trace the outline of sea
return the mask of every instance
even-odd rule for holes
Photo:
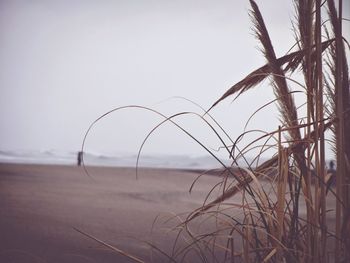
[[[214,169],[223,167],[222,163],[228,166],[232,163],[228,158],[219,158],[220,162],[211,155],[192,156],[188,155],[150,154],[140,154],[138,163],[137,162],[137,154],[107,154],[103,153],[83,152],[83,158],[84,164],[90,166],[101,166],[124,167],[136,167],[136,164],[140,167],[167,168],[192,169]],[[78,151],[73,151],[43,150],[45,151],[0,151],[0,163],[13,163],[36,164],[48,164],[71,165],[77,165],[77,161]]]

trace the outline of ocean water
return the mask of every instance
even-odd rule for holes
[[[219,168],[223,166],[215,159],[211,155],[206,156],[173,155],[153,155],[141,154],[139,161],[139,167],[175,168],[194,169],[206,169]],[[77,151],[66,151],[68,152],[52,150],[48,151],[0,151],[0,162],[5,163],[16,163],[39,164],[52,164],[75,165],[77,164]],[[83,158],[85,165],[102,166],[131,167],[136,167],[137,158],[137,154],[107,154],[84,152]],[[226,159],[219,159],[226,165],[230,165],[230,160]]]

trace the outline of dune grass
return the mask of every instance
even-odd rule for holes
[[[261,50],[266,60],[267,64],[253,72],[229,89],[212,107],[216,107],[221,101],[232,95],[240,96],[248,90],[256,86],[266,78],[270,79],[280,113],[281,127],[269,134],[279,137],[275,146],[277,154],[269,160],[258,166],[240,170],[242,174],[234,177],[244,177],[234,185],[224,188],[222,195],[192,213],[184,224],[204,216],[213,216],[209,211],[216,209],[215,219],[228,227],[218,228],[216,232],[226,237],[226,246],[219,245],[211,235],[205,246],[220,247],[227,252],[225,259],[231,262],[237,260],[245,262],[350,262],[349,231],[349,181],[350,175],[349,164],[350,148],[349,111],[350,107],[348,70],[345,47],[347,43],[342,36],[342,1],[338,1],[338,11],[333,0],[325,1],[295,1],[296,20],[293,25],[296,41],[295,47],[297,50],[282,57],[277,58],[262,15],[256,3],[251,1],[251,15],[256,36],[261,44]],[[335,176],[336,186],[330,193],[326,191],[328,180],[325,159],[325,133],[329,128],[334,136],[331,142],[337,161],[337,171]],[[303,90],[307,107],[306,116],[299,118],[289,81],[298,68],[304,76]],[[241,217],[232,218],[227,207],[222,204],[235,194],[242,194],[242,204],[237,205],[244,211]],[[273,178],[268,189],[257,178],[267,177]],[[233,237],[240,239],[241,249],[232,251]],[[336,207],[327,207],[327,199],[335,199]],[[321,9],[327,9],[328,18],[321,17]],[[334,225],[330,225],[331,218],[335,219]],[[306,213],[302,215],[303,205]]]
[[[176,259],[190,249],[194,249],[204,262],[350,262],[349,201],[350,112],[348,69],[345,50],[347,43],[342,34],[342,1],[338,1],[338,10],[333,0],[323,1],[295,1],[295,20],[293,24],[295,38],[294,51],[278,59],[262,15],[256,3],[251,0],[251,16],[256,36],[261,44],[261,50],[266,60],[266,65],[252,72],[232,87],[211,106],[216,107],[221,101],[232,95],[241,96],[245,92],[261,83],[267,77],[271,82],[280,114],[281,126],[277,129],[257,138],[254,142],[265,140],[272,137],[277,138],[276,142],[268,147],[276,148],[276,154],[269,160],[254,167],[250,165],[233,171],[230,167],[224,167],[226,174],[218,185],[222,188],[222,194],[191,213],[179,225],[179,236],[184,235],[188,245],[171,256]],[[337,162],[337,174],[327,174],[325,150],[326,139],[325,133],[329,129],[333,135],[331,142]],[[306,116],[299,117],[297,107],[292,97],[297,85],[305,95]],[[234,142],[231,146],[223,145],[230,153],[233,165],[249,151],[250,144],[235,156],[233,152],[239,150]],[[194,232],[188,227],[195,222],[199,225],[210,222],[215,223],[214,232]],[[293,76],[298,74],[297,69],[303,75],[304,83],[298,82],[293,91],[289,83],[294,82]],[[242,197],[242,203],[230,204],[230,198],[239,193]],[[329,188],[329,182],[335,178],[336,184],[335,189]],[[269,178],[268,183],[261,183],[258,178]],[[262,153],[267,146],[267,142],[261,142]],[[325,12],[328,16],[322,17]]]
[[[293,24],[295,39],[291,51],[281,57],[277,57],[262,15],[257,4],[250,0],[251,8],[250,15],[254,26],[254,30],[267,64],[249,74],[230,88],[202,115],[189,112],[182,112],[169,117],[148,108],[136,106],[129,107],[149,110],[162,116],[164,120],[148,134],[144,141],[160,126],[166,122],[171,122],[200,145],[223,166],[218,183],[208,195],[202,206],[189,214],[174,216],[168,220],[178,220],[173,229],[177,234],[172,253],[167,253],[152,245],[153,249],[165,256],[169,262],[184,262],[191,256],[195,255],[201,262],[350,262],[350,115],[349,74],[346,55],[346,49],[350,47],[342,35],[342,0],[337,1],[337,9],[334,0],[295,0],[295,17]],[[210,115],[210,110],[219,105],[222,100],[235,95],[236,99],[252,88],[258,88],[260,83],[269,78],[276,99],[268,104],[277,103],[281,124],[273,131],[267,131],[243,148],[238,146],[239,139],[233,140]],[[176,123],[176,118],[184,115],[194,115],[202,119],[215,134],[232,161],[232,166],[225,165],[210,148],[205,146],[183,127]],[[327,174],[325,150],[325,143],[329,143],[334,151],[337,167],[335,174]],[[295,92],[303,93],[306,108],[304,112],[299,110],[293,98]],[[259,156],[269,149],[275,149],[275,153],[270,159],[260,164]],[[258,146],[260,150],[253,163],[249,163],[245,157]],[[247,165],[238,168],[238,159],[243,159]],[[241,202],[233,202],[231,197],[239,195]],[[325,135],[326,131],[331,133],[330,140]],[[330,181],[335,181],[335,187],[331,186]],[[303,84],[299,80],[302,74]]]

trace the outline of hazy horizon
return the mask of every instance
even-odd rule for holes
[[[1,37],[0,52],[0,84],[2,89],[0,119],[2,124],[0,150],[54,150],[79,151],[86,130],[97,117],[114,108],[127,105],[139,105],[151,107],[167,115],[185,111],[202,112],[189,102],[175,97],[181,96],[194,101],[207,109],[231,86],[252,71],[264,64],[264,59],[258,48],[259,44],[253,35],[251,22],[248,13],[250,1],[158,1],[37,1],[4,0],[0,2],[0,33]],[[162,119],[144,110],[126,109],[111,115],[100,122],[93,130],[87,141],[86,147],[87,151],[114,152],[136,152],[149,131]],[[243,132],[245,122],[256,109],[274,98],[267,81],[263,85],[249,92],[231,104],[232,99],[228,99],[211,112],[234,140]],[[268,27],[278,56],[285,54],[294,43],[291,20],[293,16],[292,1],[257,1]],[[146,144],[144,152],[154,154],[189,154],[204,155],[205,151],[175,127],[168,124],[156,131]],[[175,119],[212,150],[220,146],[220,142],[205,124],[195,115],[186,115]],[[277,128],[279,115],[275,106],[269,106],[254,117],[247,129],[273,130]],[[344,2],[344,17],[349,14],[348,2]],[[348,23],[344,28],[344,32],[349,28]]]

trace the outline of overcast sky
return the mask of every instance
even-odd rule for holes
[[[74,151],[80,148],[84,134],[90,123],[100,115],[115,107],[134,104],[152,107],[167,114],[184,111],[201,111],[188,102],[170,97],[182,96],[195,101],[206,109],[233,84],[265,62],[257,48],[259,44],[252,34],[248,13],[249,1],[222,0],[218,1],[206,0],[199,1],[191,0],[117,0],[113,1],[63,0],[58,1],[14,0],[0,0],[0,65],[1,109],[0,113],[1,131],[0,150],[53,150]],[[147,133],[160,119],[153,114],[142,110],[128,109],[116,113],[100,122],[92,132],[87,142],[87,151],[118,153],[134,153]],[[246,120],[257,108],[273,98],[269,86],[263,85],[240,98],[232,104],[230,98],[211,112],[234,139],[242,132]],[[277,55],[283,55],[294,43],[290,21],[293,17],[292,1],[257,1],[266,20]],[[171,125],[166,125],[154,134],[145,147],[145,151],[150,153],[187,154],[204,154],[203,150]],[[176,119],[208,146],[213,148],[219,145],[209,129],[195,116],[187,116]],[[255,116],[248,128],[275,129],[278,124],[278,113],[273,105]],[[349,10],[349,1],[345,1],[345,10]]]

